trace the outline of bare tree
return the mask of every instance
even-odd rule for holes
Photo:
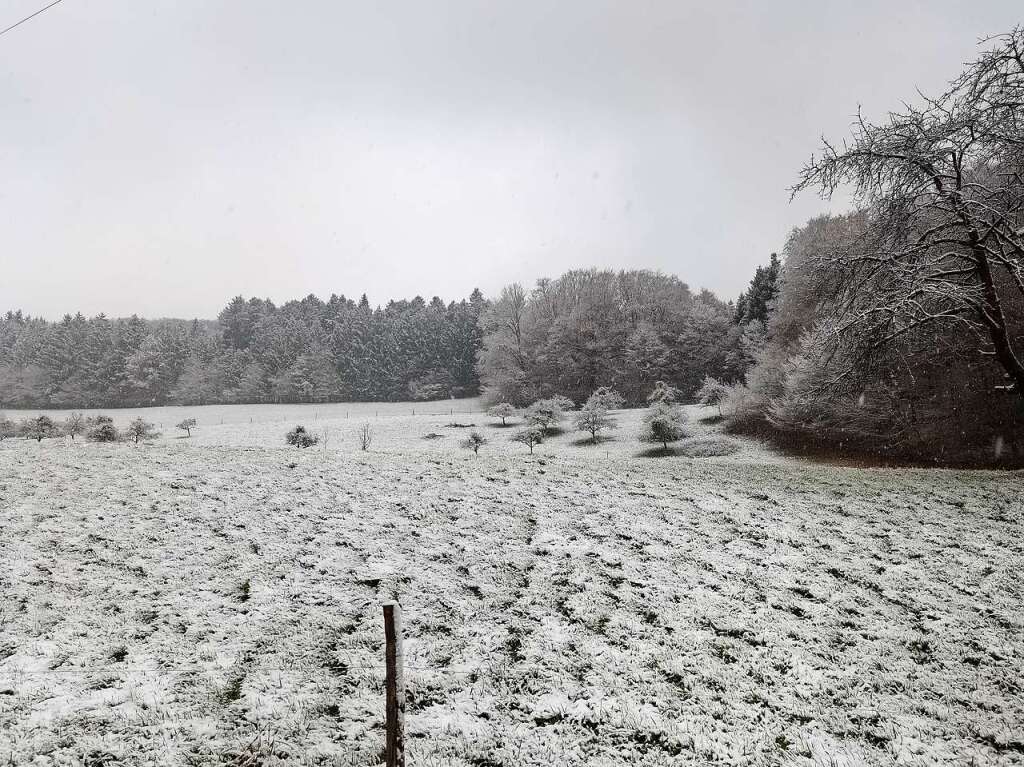
[[[160,433],[156,429],[154,424],[147,422],[140,417],[131,421],[125,432],[126,437],[133,440],[136,445],[141,440],[152,439],[158,437]]]
[[[852,344],[866,357],[911,332],[926,327],[935,335],[960,331],[975,339],[980,357],[995,359],[1006,377],[1000,388],[1014,390],[1024,399],[1024,343],[1014,330],[1010,306],[1020,307],[1024,296],[1024,181],[1024,26],[991,40],[993,47],[972,63],[944,94],[934,98],[922,96],[923,105],[888,114],[888,120],[876,125],[859,116],[852,137],[840,146],[825,141],[822,155],[806,164],[792,193],[813,187],[829,198],[840,186],[849,184],[869,213],[867,232],[853,246],[821,254],[818,265],[843,275],[833,300],[840,311],[831,331],[833,345]]]
[[[191,435],[191,429],[196,427],[197,423],[196,418],[188,418],[183,420],[175,426],[176,428],[186,431],[188,437],[192,436]]]
[[[73,412],[63,421],[63,430],[65,434],[70,436],[74,440],[77,435],[84,432],[86,425],[86,419],[81,413]]]
[[[532,454],[535,446],[542,443],[544,439],[544,434],[543,430],[537,427],[530,427],[515,434],[510,441],[521,443],[527,446]]]
[[[472,449],[475,455],[478,455],[479,449],[489,441],[478,432],[474,431],[465,439],[461,443],[461,447],[468,449]]]
[[[368,451],[372,443],[373,437],[373,430],[371,425],[367,423],[364,423],[357,433],[357,438],[362,451]]]

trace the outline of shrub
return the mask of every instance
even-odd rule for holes
[[[661,443],[667,453],[669,443],[678,441],[685,436],[684,426],[686,417],[681,408],[672,401],[664,400],[655,400],[648,409],[643,418],[643,428],[640,435],[640,441],[650,443]]]
[[[488,443],[486,438],[482,436],[479,432],[474,431],[463,441],[461,442],[461,446],[464,448],[473,450],[475,455],[478,455],[479,448]]]
[[[125,432],[126,437],[133,440],[136,445],[141,440],[152,439],[158,437],[160,433],[155,428],[154,424],[147,422],[140,417],[131,421]]]
[[[7,438],[15,436],[16,432],[16,427],[13,421],[7,418],[5,414],[0,413],[0,442]]]
[[[302,425],[297,425],[294,429],[286,433],[285,439],[287,444],[302,448],[308,448],[318,443],[319,439],[316,435],[310,432]]]
[[[565,410],[573,407],[574,403],[566,397],[560,395],[555,397],[536,401],[528,407],[525,413],[526,420],[529,425],[541,429],[545,435],[549,434],[551,429],[563,420]]]
[[[726,387],[720,406],[727,420],[727,425],[732,428],[741,427],[749,428],[755,425],[766,423],[765,414],[767,403],[760,393],[752,391],[745,383],[735,383]]]
[[[707,406],[717,406],[720,415],[722,415],[722,402],[728,391],[728,387],[720,381],[710,376],[706,376],[696,394],[697,400],[700,404]]]
[[[655,386],[647,398],[648,403],[652,404],[661,402],[666,403],[677,403],[680,398],[680,391],[676,388],[660,380],[655,383]]]
[[[574,425],[576,430],[590,433],[592,442],[596,443],[598,432],[604,430],[617,428],[617,425],[605,409],[599,406],[592,406],[588,403],[574,416]]]
[[[610,387],[600,387],[591,394],[584,406],[592,405],[596,407],[602,407],[607,411],[618,410],[623,408],[625,401],[622,395]]]
[[[196,427],[197,423],[196,418],[186,418],[176,425],[176,428],[186,431],[188,437],[192,436],[191,435],[191,429]]]
[[[542,429],[538,427],[530,427],[515,434],[510,441],[521,443],[527,446],[532,454],[536,445],[542,443],[544,439],[544,433]]]
[[[512,417],[516,414],[516,410],[514,406],[507,402],[504,402],[497,404],[488,409],[487,414],[493,418],[500,418],[503,426],[507,425],[506,419]]]
[[[624,400],[617,392],[607,387],[599,387],[588,399],[581,410],[574,416],[574,425],[577,430],[591,433],[591,442],[597,443],[597,433],[603,430],[617,428],[617,424],[609,414],[609,410],[622,408]]]
[[[89,440],[95,442],[116,442],[120,440],[120,434],[114,425],[112,418],[102,415],[98,415],[86,420],[87,428],[86,435]]]
[[[372,443],[373,437],[373,430],[369,423],[365,423],[360,428],[357,434],[357,439],[362,451],[368,451]]]
[[[59,432],[57,425],[49,416],[43,415],[23,420],[18,428],[20,432],[25,438],[35,439],[40,443],[42,439],[56,436]]]

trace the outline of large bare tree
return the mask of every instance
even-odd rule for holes
[[[919,104],[891,114],[877,125],[858,115],[851,137],[839,145],[825,141],[822,154],[806,164],[792,193],[813,187],[829,198],[839,189],[850,188],[868,216],[867,230],[853,245],[820,254],[819,265],[837,274],[835,302],[839,309],[831,333],[836,344],[853,342],[866,353],[893,345],[906,334],[928,332],[941,346],[943,333],[964,332],[977,339],[978,354],[994,359],[1006,375],[1000,387],[1024,396],[1024,106],[1024,27],[983,42],[990,47],[936,98],[920,95]]]

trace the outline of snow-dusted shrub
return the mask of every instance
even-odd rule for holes
[[[516,415],[516,408],[508,402],[503,402],[494,405],[487,410],[487,415],[493,418],[500,418],[503,427],[507,425],[507,419]]]
[[[735,383],[727,386],[720,405],[722,411],[730,425],[744,425],[756,421],[763,422],[766,406],[757,395],[753,392],[743,383]]]
[[[29,439],[34,439],[39,443],[42,439],[57,436],[59,432],[58,425],[48,416],[44,415],[40,415],[36,417],[23,420],[19,426],[19,431],[22,436]]]
[[[618,392],[610,387],[599,387],[590,396],[584,406],[589,406],[600,407],[608,411],[620,409],[624,407],[625,401],[624,397]]]
[[[664,450],[668,451],[668,444],[682,439],[685,435],[685,426],[686,417],[681,408],[671,400],[655,400],[643,416],[643,425],[640,435],[640,441],[650,443],[661,443]]]
[[[373,437],[373,430],[370,424],[366,423],[362,425],[357,433],[357,440],[362,451],[368,451],[372,443]]]
[[[302,448],[307,448],[316,444],[320,441],[318,436],[310,432],[303,425],[298,425],[293,429],[285,434],[285,438],[287,444]]]
[[[16,427],[14,422],[8,418],[2,413],[0,413],[0,442],[7,438],[15,436],[16,432]]]
[[[588,402],[582,409],[575,414],[573,421],[575,430],[590,433],[592,442],[597,442],[597,436],[600,431],[618,428],[617,424],[609,414],[607,410],[599,405],[593,405]]]
[[[87,426],[86,419],[81,413],[73,412],[65,419],[62,425],[63,432],[74,440],[77,435],[83,433]]]
[[[659,403],[675,403],[679,402],[681,395],[679,389],[670,385],[664,381],[660,380],[656,382],[654,387],[647,398],[648,403],[652,404]]]
[[[131,421],[125,432],[126,438],[132,439],[136,445],[141,440],[153,439],[161,435],[152,423],[146,421],[140,417]]]
[[[544,439],[544,433],[542,429],[538,427],[530,427],[517,432],[511,439],[511,441],[520,443],[527,446],[532,454],[535,446],[542,443]]]
[[[574,407],[573,401],[566,397],[559,395],[554,397],[536,401],[527,408],[524,414],[526,422],[532,426],[541,429],[546,435],[563,420],[565,411]]]
[[[701,386],[696,395],[697,401],[701,404],[707,406],[716,406],[719,411],[719,415],[722,415],[722,401],[727,391],[727,386],[716,378],[709,376],[705,376]]]
[[[728,456],[739,452],[741,448],[737,442],[729,439],[717,437],[707,437],[688,440],[678,447],[677,453],[685,457],[698,458]]]
[[[487,439],[477,431],[473,431],[467,438],[460,443],[463,448],[468,449],[472,449],[474,453],[478,455],[478,451],[483,445],[487,444]]]
[[[95,442],[116,442],[120,440],[120,434],[113,422],[111,417],[103,415],[98,415],[87,419],[87,428],[86,435],[89,440]]]

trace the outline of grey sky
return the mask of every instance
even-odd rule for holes
[[[561,0],[557,2],[265,2],[261,0],[66,0],[0,39],[0,310],[16,308],[53,318],[67,312],[213,317],[233,294],[291,298],[368,293],[373,304],[417,294],[457,299],[477,286],[491,295],[509,280],[532,281],[580,266],[659,268],[731,299],[792,228],[828,206],[810,195],[789,204],[786,190],[822,135],[843,137],[858,103],[873,117],[913,96],[915,86],[935,91],[977,52],[976,40],[1024,21],[1019,2],[722,2]],[[45,0],[2,0],[0,28],[46,5]]]

